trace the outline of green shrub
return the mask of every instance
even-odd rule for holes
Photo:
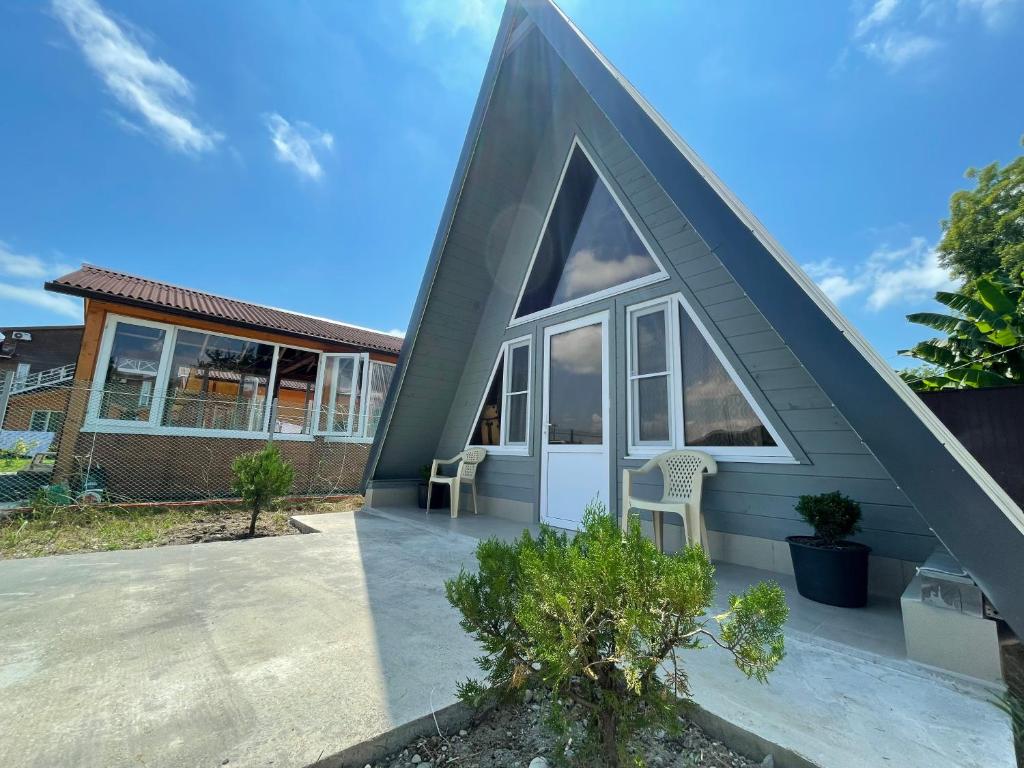
[[[833,545],[860,530],[861,509],[858,503],[838,491],[814,495],[804,495],[800,497],[796,506],[796,510],[806,522],[814,528],[815,536],[828,545]]]
[[[643,534],[634,518],[625,537],[601,504],[589,505],[581,529],[572,540],[543,525],[537,539],[527,533],[510,545],[491,538],[477,547],[478,572],[463,572],[446,583],[447,600],[462,613],[461,625],[483,646],[484,654],[476,660],[487,679],[482,682],[470,680],[458,687],[462,700],[478,705],[484,698],[516,696],[529,687],[541,687],[553,693],[549,724],[561,738],[559,756],[563,757],[572,724],[562,705],[572,701],[582,713],[583,742],[573,749],[579,758],[614,767],[628,759],[628,746],[639,729],[656,726],[676,730],[681,708],[690,694],[678,651],[716,645],[732,654],[741,672],[763,682],[784,656],[782,628],[788,613],[781,588],[773,582],[764,582],[729,600],[729,610],[712,618],[708,614],[714,595],[713,567],[703,549],[694,545],[672,555],[661,554]]]
[[[238,494],[251,511],[250,525],[248,535],[255,536],[256,524],[259,513],[270,507],[276,499],[289,493],[292,487],[294,476],[293,467],[281,455],[276,445],[270,444],[258,451],[241,455],[231,464],[234,475],[233,491]]]

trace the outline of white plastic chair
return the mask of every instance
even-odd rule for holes
[[[699,544],[708,552],[708,537],[701,509],[701,497],[703,477],[717,474],[717,463],[709,454],[693,450],[677,450],[666,452],[650,460],[637,470],[623,469],[623,479],[622,528],[624,532],[628,529],[628,518],[631,508],[652,510],[656,545],[659,551],[664,551],[663,518],[665,512],[675,513],[681,516],[684,526],[684,540],[686,544]],[[656,468],[661,468],[664,483],[662,499],[656,501],[646,500],[633,496],[632,483],[634,476],[647,474]]]
[[[486,449],[478,447],[469,448],[450,459],[444,460],[435,459],[432,464],[428,486],[426,514],[430,513],[430,501],[433,484],[443,484],[449,487],[451,518],[457,518],[461,491],[461,485],[464,481],[470,484],[472,492],[474,514],[478,514],[477,500],[475,484],[475,477],[478,465],[486,458]],[[454,476],[448,476],[439,474],[438,468],[443,465],[449,465],[457,462],[459,465]]]

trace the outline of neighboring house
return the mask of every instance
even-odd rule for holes
[[[295,493],[324,493],[356,488],[403,339],[347,324],[227,298],[87,265],[46,284],[47,290],[84,298],[85,325],[76,362],[77,372],[61,435],[54,480],[65,480],[82,470],[81,464],[102,468],[102,483],[112,498],[149,499],[186,499],[229,493],[231,481],[230,463],[240,453],[258,449],[271,437],[296,467]]]
[[[83,325],[63,326],[14,326],[0,328],[3,339],[0,343],[0,382],[10,376],[10,392],[5,403],[3,387],[0,383],[0,429],[12,431],[57,432],[66,405],[66,392],[55,390],[54,385],[71,381],[74,376],[74,368],[81,342]]]
[[[781,572],[791,569],[784,537],[808,532],[793,509],[799,495],[839,490],[862,503],[864,528],[857,538],[873,547],[872,591],[898,596],[940,542],[948,547],[1014,629],[1024,633],[1024,514],[685,143],[552,3],[512,0],[507,6],[429,261],[400,362],[366,471],[367,496],[374,507],[413,503],[418,468],[434,457],[448,457],[474,444],[489,450],[476,478],[481,513],[574,528],[594,495],[618,512],[622,472],[665,450],[692,446],[716,457],[720,471],[707,482],[703,504],[714,558]],[[660,491],[660,477],[653,477],[647,491]]]

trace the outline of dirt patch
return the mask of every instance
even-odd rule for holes
[[[250,513],[238,506],[220,505],[215,507],[174,506],[128,507],[61,507],[47,514],[19,515],[0,519],[0,559],[131,549],[243,539],[247,537]],[[277,510],[262,513],[257,523],[257,537],[291,535],[299,532],[287,522],[291,516],[355,510],[364,506],[361,495],[328,502],[307,502],[288,504]]]
[[[401,751],[373,764],[372,768],[437,768],[443,766],[457,766],[461,768],[526,768],[535,758],[544,757],[552,768],[556,765],[553,756],[555,740],[544,724],[548,704],[542,694],[537,700],[522,704],[506,705],[487,714],[469,729],[444,737],[437,735],[416,740]],[[696,725],[681,717],[679,733],[674,735],[659,731],[645,733],[637,741],[633,751],[650,768],[678,768],[694,766],[707,766],[715,768],[759,768],[773,763],[767,756],[764,763],[750,760],[710,737]],[[591,766],[591,761],[569,764]]]

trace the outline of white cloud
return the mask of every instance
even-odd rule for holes
[[[32,280],[43,280],[72,271],[74,268],[65,264],[53,262],[49,263],[37,256],[33,255],[15,253],[7,243],[0,241],[0,274],[10,277]]]
[[[884,63],[897,70],[912,61],[926,56],[941,46],[937,39],[924,35],[896,32],[865,43],[862,47],[862,51],[868,56]]]
[[[851,51],[858,50],[865,56],[897,70],[915,61],[927,58],[946,44],[950,40],[949,23],[980,18],[991,31],[1001,29],[1016,7],[1021,5],[1020,0],[877,0],[866,6],[864,0],[854,0],[853,7],[856,17],[851,35],[851,45],[841,53],[838,66],[842,67]]]
[[[994,30],[1002,27],[1010,16],[1014,8],[1019,6],[1018,0],[957,0],[957,7],[960,12],[967,14],[976,13],[988,27]]]
[[[566,300],[593,293],[611,286],[621,284],[650,274],[654,266],[648,254],[631,254],[619,260],[600,260],[592,249],[581,249],[573,254],[563,271],[563,277],[556,290],[555,301]]]
[[[481,43],[490,44],[495,37],[499,24],[504,3],[500,0],[404,0],[402,8],[408,22],[411,35],[418,44],[435,32],[439,32],[447,37],[453,37],[464,31]]]
[[[803,267],[826,294],[837,304],[857,294],[865,295],[865,306],[874,312],[896,304],[910,304],[932,297],[936,291],[955,289],[956,283],[939,263],[937,252],[922,237],[915,237],[907,246],[900,248],[882,247],[875,250],[861,265],[852,271],[838,265],[831,260],[808,264]]]
[[[317,180],[323,176],[323,170],[316,153],[317,149],[329,151],[333,149],[334,140],[332,134],[303,122],[291,123],[276,112],[266,116],[266,122],[278,160],[291,165],[303,175]]]
[[[406,334],[406,330],[394,328],[384,332],[388,335],[397,337],[404,338]]]
[[[125,109],[139,114],[157,136],[178,151],[193,154],[212,150],[223,137],[221,133],[199,126],[187,107],[193,100],[193,85],[177,70],[159,58],[153,58],[128,30],[124,29],[94,0],[53,0],[53,9],[83,53],[88,63],[102,79],[109,91]],[[130,126],[136,124],[125,120]]]
[[[32,305],[62,316],[67,317],[80,321],[82,317],[82,310],[80,301],[64,295],[51,293],[39,287],[30,287],[13,285],[5,282],[0,282],[0,298],[15,302]]]
[[[885,22],[890,17],[897,7],[899,0],[876,0],[866,15],[861,18],[858,22],[854,33],[856,37],[861,37],[871,29]]]

